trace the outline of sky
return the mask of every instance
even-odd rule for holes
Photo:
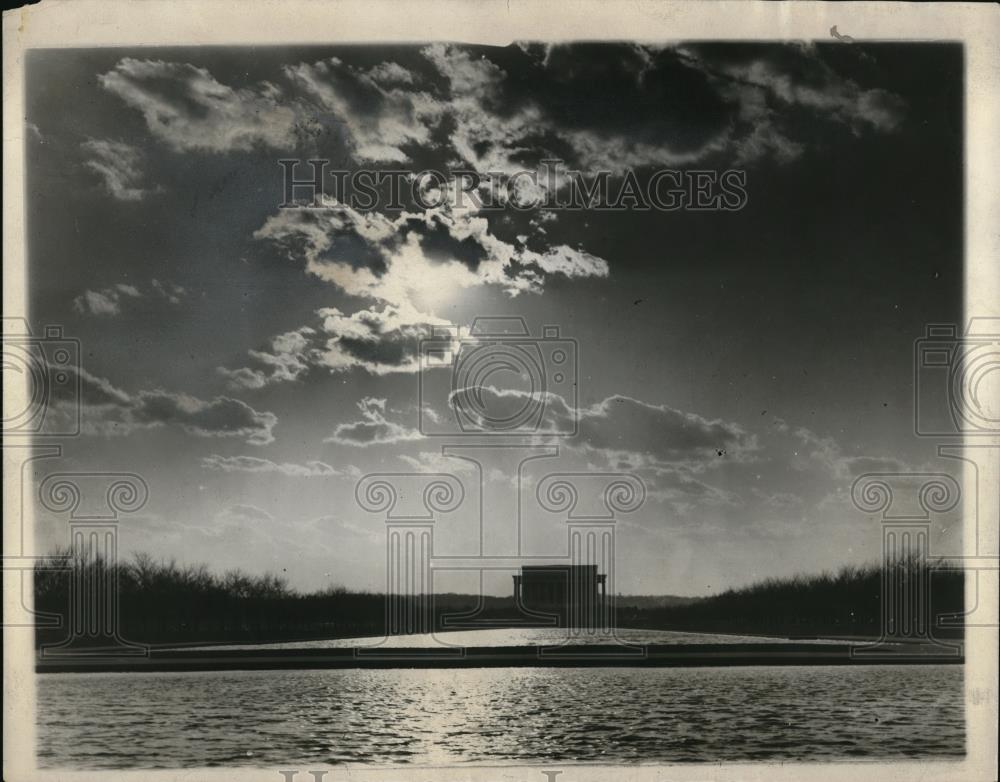
[[[510,554],[520,491],[525,552],[541,557],[565,547],[564,518],[539,506],[536,487],[549,472],[631,473],[645,485],[645,503],[617,520],[616,590],[624,593],[701,595],[763,579],[878,559],[880,524],[850,504],[850,484],[864,472],[956,469],[914,433],[913,345],[929,323],[960,323],[963,261],[962,48],[943,44],[517,44],[502,48],[430,43],[404,46],[35,50],[28,55],[26,121],[29,306],[33,328],[56,323],[81,344],[81,398],[54,398],[46,425],[82,409],[82,433],[66,440],[63,457],[39,463],[39,481],[48,470],[137,472],[151,487],[147,505],[120,523],[120,551],[282,575],[296,588],[384,589],[385,520],[357,506],[354,487],[367,473],[452,473],[465,488],[465,502],[436,523],[436,554]],[[285,205],[282,161],[326,159],[330,170],[472,171],[501,180],[558,158],[569,169],[647,184],[657,170],[744,172],[746,201],[740,210],[551,209],[531,204],[524,190],[493,211],[454,201],[355,208],[330,186],[322,208]],[[522,317],[532,338],[554,325],[571,348],[569,381],[546,363],[542,416],[531,436],[504,440],[525,447],[476,451],[480,466],[442,451],[469,438],[430,435],[436,421],[449,432],[450,370],[424,365],[418,346],[438,329],[467,339],[475,318]],[[486,402],[504,410],[524,397],[526,377],[510,373],[482,382]],[[69,541],[65,519],[39,512],[35,543],[43,551]],[[935,554],[959,554],[962,530],[950,516],[935,521]],[[442,575],[441,590],[468,590],[464,574]],[[558,454],[516,467],[532,446]],[[484,588],[509,594],[509,573]]]

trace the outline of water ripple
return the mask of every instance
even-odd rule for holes
[[[193,673],[57,674],[39,675],[39,763],[45,767],[146,768],[217,766],[270,767],[298,762],[337,764],[383,764],[566,760],[604,763],[955,757],[964,755],[963,672],[959,666],[881,666],[664,669],[526,668],[502,669],[246,671]]]

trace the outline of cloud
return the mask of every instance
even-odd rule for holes
[[[868,130],[884,133],[896,131],[904,120],[906,104],[899,96],[880,88],[866,88],[838,74],[822,58],[817,47],[804,45],[751,50],[704,45],[680,47],[677,51],[679,57],[691,67],[702,71],[722,99],[734,107],[734,122],[729,144],[735,153],[737,163],[746,163],[770,155],[779,162],[787,162],[801,156],[809,139],[801,130],[800,117],[804,116],[848,127],[857,136]]]
[[[451,395],[451,404],[459,404],[470,420],[481,411],[492,418],[502,419],[530,404],[538,404],[544,409],[537,430],[540,435],[578,431],[566,441],[569,446],[604,456],[610,464],[634,469],[642,467],[659,468],[682,466],[692,469],[702,469],[708,464],[717,462],[723,453],[731,461],[749,458],[758,448],[756,438],[737,424],[719,419],[712,420],[664,405],[656,405],[622,395],[614,395],[588,407],[574,408],[561,396],[551,392],[531,393],[515,389],[500,389],[493,386],[481,386],[474,388],[456,389]],[[467,404],[460,401],[463,397],[475,395],[475,404]],[[481,415],[478,422],[487,429],[489,422]]]
[[[182,298],[187,292],[185,288],[170,282],[162,282],[154,278],[151,281],[151,285],[154,291],[169,302],[173,304],[179,304]]]
[[[334,59],[284,69],[303,99],[319,104],[342,119],[349,142],[362,159],[403,160],[413,148],[431,149],[446,139],[453,157],[480,172],[512,173],[555,155],[584,167],[623,170],[632,166],[685,164],[726,152],[741,163],[771,155],[782,162],[796,158],[806,149],[797,112],[848,126],[854,134],[869,129],[890,133],[900,123],[903,107],[897,96],[841,78],[809,47],[741,48],[739,57],[710,46],[658,47],[577,45],[517,48],[523,57],[514,76],[468,47],[438,44],[420,50],[439,76],[437,85],[417,91],[422,78],[392,62],[365,71]],[[600,278],[610,275],[608,261],[564,243],[537,251],[522,241],[509,242],[495,234],[488,219],[473,208],[458,206],[456,182],[445,185],[441,206],[392,218],[376,212],[362,213],[329,198],[323,209],[283,209],[267,219],[254,235],[311,275],[369,303],[354,313],[328,308],[319,312],[324,324],[308,348],[293,354],[276,349],[251,354],[256,365],[224,371],[238,387],[257,387],[298,378],[309,365],[338,370],[359,367],[376,374],[418,371],[416,346],[436,325],[451,326],[440,314],[454,292],[493,286],[512,296],[542,292],[549,277]],[[552,213],[540,213],[531,222],[536,237],[544,237]],[[275,364],[292,360],[292,371],[274,371]]]
[[[254,521],[269,521],[273,520],[273,516],[268,512],[253,505],[237,504],[231,506],[224,511],[226,515]]]
[[[285,256],[308,273],[336,285],[349,294],[413,309],[437,303],[444,292],[494,284],[513,297],[524,292],[541,292],[546,274],[573,278],[609,276],[607,261],[561,244],[541,253],[503,241],[491,232],[488,220],[469,208],[452,208],[457,199],[447,198],[442,205],[417,214],[404,212],[394,220],[378,213],[361,213],[330,198],[322,209],[283,209],[271,217],[253,234],[256,239],[274,244]]]
[[[817,120],[845,124],[856,134],[868,129],[890,133],[900,124],[904,108],[901,98],[880,88],[866,88],[840,76],[821,59],[818,49],[792,45],[784,47],[739,47],[739,56],[730,53],[737,47],[580,44],[518,47],[522,57],[514,77],[465,47],[435,43],[422,52],[447,81],[449,90],[442,100],[454,128],[448,139],[460,158],[480,172],[493,171],[507,173],[533,166],[546,157],[559,157],[583,168],[622,171],[630,167],[689,165],[724,152],[744,163],[771,153],[780,163],[798,157],[811,137],[797,127],[795,112],[807,112]]]
[[[901,99],[882,89],[863,89],[854,81],[837,76],[813,51],[803,50],[800,61],[805,63],[804,71],[812,71],[803,78],[782,70],[776,63],[761,59],[745,63],[719,65],[715,70],[754,92],[761,90],[777,103],[812,109],[817,113],[855,127],[866,125],[880,131],[896,130],[902,119],[904,106]]]
[[[337,118],[356,157],[362,161],[385,162],[404,162],[409,160],[406,147],[428,145],[431,141],[431,127],[441,118],[442,105],[425,92],[413,91],[414,75],[392,62],[381,63],[368,71],[346,65],[336,57],[312,64],[302,63],[284,68],[285,76],[303,93]]]
[[[414,456],[402,454],[397,457],[411,468],[417,472],[436,473],[474,472],[477,466],[467,460],[446,455],[438,451],[421,451]]]
[[[423,435],[418,431],[386,419],[386,399],[366,397],[357,403],[363,420],[336,426],[332,436],[324,440],[324,442],[353,446],[366,447],[373,445],[390,444],[423,439]]]
[[[234,524],[238,526],[245,522],[256,523],[265,523],[274,521],[274,517],[267,511],[252,505],[244,504],[234,504],[221,511],[216,515],[215,519],[225,525]]]
[[[270,383],[297,379],[311,365],[339,371],[359,366],[374,374],[417,371],[419,341],[431,338],[436,327],[455,328],[451,322],[434,313],[460,290],[494,285],[513,297],[525,292],[540,293],[549,277],[581,278],[609,276],[609,263],[589,253],[560,244],[541,253],[505,242],[490,232],[488,221],[471,210],[455,210],[448,204],[417,214],[405,212],[394,220],[377,213],[364,214],[331,200],[324,209],[285,209],[270,217],[254,236],[273,245],[298,267],[351,295],[372,303],[350,314],[333,307],[318,309],[321,327],[298,329],[292,346],[284,349],[275,343],[291,336],[276,337],[271,350],[251,352],[251,357],[261,366],[219,370],[239,387],[258,388]]]
[[[657,470],[653,472],[638,470],[647,486],[647,499],[667,505],[676,516],[691,516],[697,508],[739,507],[742,503],[742,498],[738,493],[713,486],[697,478],[684,468],[668,470]]]
[[[264,444],[274,441],[271,431],[277,422],[276,416],[267,412],[259,412],[240,400],[222,396],[206,401],[184,394],[156,390],[139,392],[134,398],[134,403],[130,412],[133,420],[142,425],[177,425],[189,433],[204,437],[242,437],[252,444]]]
[[[286,65],[273,82],[227,86],[205,69],[191,64],[126,58],[100,77],[101,84],[143,115],[152,135],[176,151],[245,151],[261,146],[291,150],[312,132],[335,132],[356,160],[389,163],[433,159],[503,176],[534,167],[553,156],[583,169],[681,166],[719,156],[742,163],[769,157],[785,162],[800,156],[816,136],[816,122],[844,126],[853,134],[894,132],[906,111],[901,99],[883,89],[844,78],[824,61],[819,48],[798,45],[758,47],[595,45],[518,45],[505,52],[503,68],[481,49],[439,43],[423,48],[409,69],[390,59],[363,67],[336,58]],[[451,297],[475,289],[497,289],[512,297],[543,292],[551,279],[601,279],[611,275],[609,262],[578,247],[542,244],[554,212],[540,212],[529,220],[537,246],[498,235],[501,223],[458,203],[456,182],[445,183],[442,206],[393,216],[356,210],[329,198],[324,208],[281,209],[266,219],[253,236],[300,269],[362,303],[352,310],[343,303],[317,310],[316,319],[250,352],[246,366],[220,367],[231,388],[252,389],[303,379],[314,367],[336,372],[359,368],[376,375],[420,370],[417,347],[437,326],[450,327]],[[100,291],[88,291],[79,310],[114,315],[120,304]]]
[[[590,407],[579,410],[579,441],[589,449],[610,454],[625,455],[625,459],[635,464],[702,466],[717,461],[722,451],[730,461],[747,457],[758,448],[755,438],[736,423],[716,419],[712,420],[664,405],[655,405],[622,395],[614,395]]]
[[[806,453],[795,452],[792,467],[801,471],[815,466],[835,479],[841,481],[849,480],[864,473],[873,472],[911,472],[917,469],[894,457],[875,456],[865,454],[845,455],[835,438],[822,436],[805,427],[799,427],[788,432],[806,449]]]
[[[657,165],[666,166],[696,161],[719,146],[718,137],[725,133],[725,117],[703,98],[701,115],[676,116],[684,110],[677,97],[695,93],[695,100],[711,94],[699,72],[674,66],[670,74],[651,66],[651,50],[632,45],[519,46],[513,75],[475,51],[459,45],[432,44],[421,51],[447,82],[447,92],[441,99],[452,128],[447,140],[460,160],[478,172],[499,174],[501,179],[518,171],[536,169],[543,159],[559,158],[576,167],[621,171],[630,166]],[[685,121],[698,129],[684,128]]]
[[[275,473],[290,477],[357,477],[361,472],[353,465],[345,470],[338,470],[321,461],[310,461],[303,464],[291,463],[277,463],[267,459],[243,455],[226,457],[215,454],[201,458],[202,468],[228,473]]]
[[[376,376],[399,372],[415,372],[420,368],[419,345],[422,340],[436,338],[434,327],[450,326],[448,321],[425,314],[385,305],[360,310],[348,316],[336,308],[324,308],[317,311],[320,320],[316,328],[306,327],[273,338],[268,349],[248,351],[255,366],[233,369],[218,367],[219,373],[225,376],[231,388],[257,389],[275,383],[296,381],[306,376],[311,369],[320,368],[330,371],[344,371],[359,367]]]
[[[367,71],[367,77],[376,83],[381,85],[398,84],[414,84],[415,78],[411,72],[394,62],[382,62]]]
[[[513,416],[527,404],[538,403],[544,410],[534,434],[539,443],[554,435],[561,435],[560,444],[566,454],[586,461],[585,470],[593,472],[619,471],[634,473],[646,483],[649,499],[668,505],[677,515],[687,515],[696,507],[736,507],[744,501],[738,492],[712,485],[704,476],[721,465],[746,464],[758,458],[760,447],[756,436],[734,422],[707,418],[664,405],[657,405],[622,395],[614,395],[590,406],[574,408],[560,395],[550,392],[532,394],[519,390],[480,386],[453,391],[450,400],[452,405],[460,404],[469,423],[475,427],[475,414],[480,413],[479,424],[488,432],[489,423],[484,416],[501,420]],[[434,454],[421,454],[420,461],[447,470],[449,465]],[[474,396],[474,404],[463,404],[457,400],[467,395]],[[416,468],[419,464],[414,458],[400,457]],[[575,429],[576,435],[564,436]]]
[[[110,71],[98,77],[101,86],[141,113],[151,133],[176,151],[196,150],[214,152],[251,149],[258,145],[285,148],[294,142],[300,111],[286,102],[287,96],[274,84],[263,82],[253,87],[235,89],[219,82],[206,69],[183,63],[124,58]]]
[[[387,305],[383,307],[361,310],[348,317],[335,308],[326,308],[319,311],[323,319],[323,333],[326,339],[325,348],[319,358],[320,364],[332,370],[341,370],[359,366],[373,374],[379,375],[396,372],[417,372],[421,366],[419,351],[421,341],[434,338],[434,327],[450,323],[432,316]]]
[[[156,389],[131,394],[112,385],[108,380],[96,376],[82,369],[74,370],[79,378],[79,400],[72,395],[77,385],[68,383],[53,386],[54,396],[45,420],[48,425],[56,426],[68,416],[75,416],[78,404],[84,433],[108,436],[126,435],[141,429],[175,426],[190,434],[201,437],[240,437],[250,444],[263,445],[273,441],[272,429],[278,423],[274,413],[258,411],[240,400],[222,396],[204,400],[185,394]]]
[[[536,106],[529,104],[501,114],[492,110],[498,103],[506,72],[485,57],[475,57],[467,48],[435,43],[421,51],[447,81],[448,87],[447,103],[449,116],[454,126],[449,138],[452,147],[460,158],[479,172],[497,172],[512,173],[520,168],[513,159],[513,154],[519,147],[519,140],[528,136],[533,128],[537,130],[542,124],[542,114]]]
[[[313,63],[284,66],[282,73],[289,83],[284,89],[269,81],[237,88],[221,83],[206,69],[185,63],[124,58],[99,78],[100,84],[142,114],[151,133],[176,151],[205,151],[210,152],[247,151],[257,147],[289,149],[304,139],[335,132],[346,140],[359,160],[399,163],[408,159],[404,146],[430,144],[430,130],[441,114],[441,104],[426,93],[414,91],[415,75],[393,62],[383,62],[368,70],[352,67],[335,58]]]
[[[230,387],[237,388],[257,389],[273,382],[295,381],[308,370],[310,365],[317,361],[318,349],[309,342],[317,331],[308,327],[303,327],[272,338],[269,350],[249,351],[249,354],[261,368],[243,368],[232,370],[218,366],[219,373],[227,377]]]
[[[802,506],[804,500],[801,496],[787,492],[775,491],[764,491],[756,487],[752,487],[750,493],[766,507],[778,510],[784,510],[798,508]]]
[[[142,153],[137,147],[119,141],[91,139],[82,143],[81,147],[88,156],[83,165],[100,176],[107,192],[118,201],[139,201],[158,190],[141,187],[144,176]]]
[[[118,284],[98,291],[88,290],[73,299],[73,309],[77,312],[83,314],[101,315],[108,316],[120,314],[121,310],[120,304],[123,298],[138,298],[142,295],[135,286],[126,284]]]
[[[221,83],[207,70],[190,64],[126,58],[99,78],[102,86],[142,113],[152,134],[176,150],[243,151],[259,146],[290,148],[305,136],[336,133],[359,161],[402,163],[418,152],[436,152],[485,173],[507,174],[535,167],[541,159],[557,157],[583,168],[622,171],[630,167],[688,165],[722,152],[743,163],[769,155],[781,163],[798,157],[815,136],[798,121],[803,116],[848,127],[853,132],[893,132],[901,124],[906,106],[898,96],[878,86],[865,86],[838,74],[823,58],[819,47],[796,44],[777,47],[695,45],[574,44],[518,45],[505,52],[509,72],[478,50],[454,44],[434,44],[420,50],[433,78],[386,60],[366,69],[335,58],[283,67],[284,88],[267,81],[237,88]]]
[[[104,316],[112,316],[121,314],[123,302],[129,299],[139,299],[149,295],[133,284],[117,284],[100,290],[87,290],[73,299],[73,308],[77,313]],[[183,287],[170,283],[162,283],[154,278],[151,282],[153,292],[174,304],[180,303],[181,297],[187,292]]]

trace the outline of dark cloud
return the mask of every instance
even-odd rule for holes
[[[735,507],[742,503],[741,495],[726,489],[713,486],[696,477],[685,469],[651,471],[639,468],[638,474],[642,475],[648,487],[647,497],[669,506],[677,515],[688,515],[697,507],[703,508],[724,506]]]
[[[521,78],[504,80],[502,111],[513,112],[517,106],[530,102],[542,107],[556,137],[563,131],[586,131],[604,139],[627,139],[630,144],[664,147],[680,154],[699,153],[715,138],[724,133],[734,117],[736,109],[722,98],[704,73],[692,67],[670,49],[652,50],[629,44],[580,43],[551,45],[537,55],[534,66]]]
[[[46,419],[51,418],[53,426],[78,412],[86,433],[107,435],[128,434],[138,429],[170,425],[177,426],[191,434],[202,437],[240,437],[253,444],[265,444],[273,441],[272,430],[278,421],[274,413],[257,411],[241,400],[220,396],[208,401],[185,394],[160,390],[145,390],[131,394],[115,387],[108,380],[96,376],[82,369],[69,369],[68,373],[77,375],[79,383],[64,383],[53,386],[54,393]]]
[[[521,390],[482,386],[455,390],[449,400],[471,415],[483,410],[479,420],[488,429],[490,420],[501,420],[530,403],[537,404],[543,410],[538,429],[540,434],[578,431],[569,444],[607,455],[609,462],[621,465],[646,466],[678,464],[695,465],[716,459],[721,450],[732,460],[746,457],[757,448],[756,438],[737,424],[720,420],[711,420],[664,405],[652,404],[621,395],[614,395],[590,407],[572,408],[562,396],[549,392],[531,394]]]
[[[135,398],[131,412],[134,420],[141,424],[175,424],[192,434],[208,437],[243,437],[254,444],[263,444],[274,440],[271,431],[278,420],[272,413],[258,412],[244,402],[230,397],[219,396],[210,401],[201,400],[187,395],[157,390],[140,392]]]
[[[395,367],[400,368],[414,364],[417,360],[420,340],[428,338],[431,332],[430,327],[409,327],[387,331],[372,331],[370,335],[365,337],[342,336],[335,339],[336,346],[347,355],[355,359],[360,366],[381,367]]]
[[[865,87],[834,72],[817,49],[798,45],[745,47],[737,58],[712,47],[684,46],[654,47],[623,44],[570,44],[513,47],[503,55],[504,69],[460,46],[436,45],[423,50],[451,86],[445,102],[456,123],[450,141],[465,161],[480,170],[510,171],[516,164],[532,166],[545,157],[559,157],[584,168],[606,168],[619,171],[632,167],[694,163],[718,153],[742,163],[769,155],[783,162],[798,157],[815,134],[816,123],[843,123],[857,134],[869,129],[892,132],[900,123],[905,104],[899,96],[878,87]],[[813,123],[802,123],[800,114]]]
[[[438,262],[446,262],[457,261],[467,266],[470,270],[475,271],[481,262],[489,256],[486,249],[471,236],[456,237],[453,232],[453,226],[446,222],[438,215],[432,215],[429,219],[419,218],[409,218],[402,224],[399,235],[404,241],[407,236],[414,234],[420,237],[420,246],[428,259]]]
[[[720,420],[708,420],[696,414],[682,411],[663,405],[656,405],[616,394],[591,407],[580,410],[580,429],[579,440],[589,448],[611,452],[620,451],[641,454],[654,462],[687,462],[692,460],[713,459],[721,451],[725,451],[732,459],[756,449],[754,437],[737,424]]]

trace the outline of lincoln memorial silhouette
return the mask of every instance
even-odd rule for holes
[[[598,565],[570,565],[552,564],[544,565],[522,566],[520,574],[513,576],[515,604],[525,610],[557,615],[560,626],[591,627],[602,626],[605,603],[606,574],[598,574]]]

